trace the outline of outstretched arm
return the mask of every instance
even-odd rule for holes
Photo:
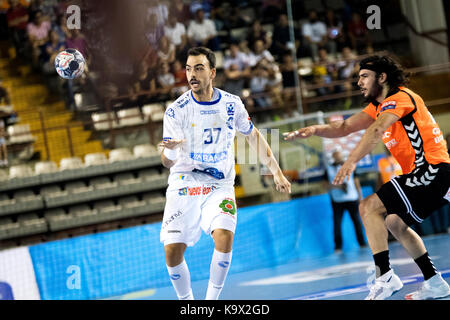
[[[348,158],[343,165],[337,174],[332,184],[340,184],[344,182],[345,178],[349,178],[351,174],[356,168],[356,163],[360,160],[366,155],[373,151],[378,143],[383,137],[385,131],[397,121],[400,120],[398,116],[392,113],[384,113],[367,129],[361,140],[356,147],[350,154]]]
[[[248,142],[252,149],[258,152],[258,157],[263,164],[266,165],[274,177],[274,183],[275,181],[277,191],[282,192],[291,192],[291,185],[282,172],[279,166],[277,161],[274,156],[272,151],[266,140],[256,127],[254,127],[251,133],[246,137]]]
[[[297,138],[307,138],[314,135],[327,138],[334,138],[346,136],[353,132],[359,131],[368,128],[375,121],[367,113],[363,112],[358,113],[353,115],[347,119],[343,120],[334,121],[328,124],[320,125],[314,125],[303,128],[290,132],[284,133],[285,140],[293,140]]]

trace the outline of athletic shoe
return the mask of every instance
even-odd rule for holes
[[[394,272],[392,269],[387,272],[381,276],[375,279],[375,283],[371,286],[369,294],[364,300],[383,300],[391,296],[396,292],[400,290],[403,286],[403,284],[398,276]]]
[[[440,273],[438,273],[432,277],[424,282],[422,286],[419,290],[406,295],[404,299],[411,300],[416,300],[437,299],[446,297],[450,295],[450,287],[448,283],[443,279]]]

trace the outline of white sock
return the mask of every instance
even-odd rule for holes
[[[217,300],[221,292],[229,269],[231,261],[232,256],[232,252],[224,253],[217,251],[215,248],[213,255],[210,268],[210,278],[207,291],[205,300]]]
[[[183,262],[176,266],[172,267],[167,266],[168,272],[173,286],[175,290],[179,300],[194,300],[194,298],[191,287],[191,282],[189,269],[184,259]]]

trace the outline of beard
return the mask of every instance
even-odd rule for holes
[[[376,82],[375,82],[370,90],[368,94],[365,98],[365,102],[371,102],[377,98],[382,92],[383,91],[383,87]]]

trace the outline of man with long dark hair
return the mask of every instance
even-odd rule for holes
[[[381,139],[402,167],[403,175],[395,178],[382,186],[379,190],[362,201],[359,209],[376,267],[376,279],[366,300],[381,300],[387,298],[403,287],[401,280],[390,267],[388,244],[388,230],[396,237],[416,263],[424,275],[424,283],[421,289],[405,296],[408,300],[444,298],[450,294],[450,288],[448,284],[436,270],[420,237],[409,226],[415,223],[420,223],[434,211],[450,201],[450,159],[446,144],[438,125],[424,103],[421,97],[405,86],[408,81],[408,75],[402,70],[401,66],[388,56],[371,56],[361,61],[360,66],[358,86],[369,103],[364,110],[345,120],[332,122],[326,125],[314,125],[287,133],[285,139],[306,138],[313,135],[330,138],[346,136],[352,132],[367,129],[360,142],[351,153],[335,177],[333,184],[342,184],[355,170],[357,162],[372,151]]]

